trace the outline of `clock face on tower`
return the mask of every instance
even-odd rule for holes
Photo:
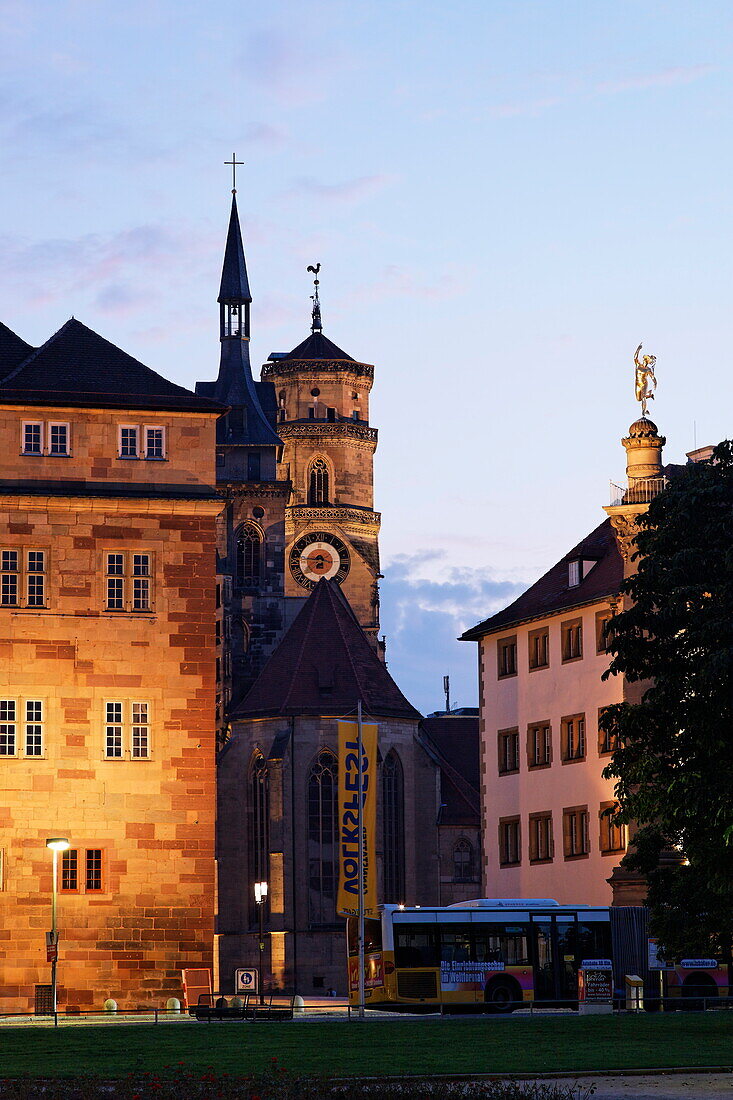
[[[326,531],[313,531],[305,534],[295,542],[290,551],[289,566],[294,579],[302,586],[309,589],[322,577],[334,578],[341,584],[348,574],[350,566],[350,560],[347,546],[336,536]]]

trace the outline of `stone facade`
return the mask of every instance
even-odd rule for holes
[[[100,1008],[108,996],[124,1007],[163,1005],[169,996],[182,997],[181,968],[212,965],[214,892],[215,756],[214,719],[214,610],[217,501],[213,491],[216,405],[175,395],[143,395],[137,408],[133,396],[50,393],[25,401],[21,376],[0,385],[1,533],[3,584],[1,597],[0,692],[0,1011],[25,1011],[33,1008],[35,987],[50,982],[44,939],[51,922],[52,857],[44,842],[55,835],[69,838],[71,855],[58,857],[59,1007]],[[120,455],[121,425],[155,426],[164,429],[164,453],[161,459]],[[110,346],[80,325],[69,334],[72,346],[94,338],[101,380]],[[41,453],[23,452],[25,423],[42,424]],[[51,424],[67,424],[65,453],[51,454]]]
[[[313,849],[309,841],[309,779],[321,753],[337,754],[337,719],[305,716],[255,721],[236,721],[234,736],[222,752],[219,783],[220,981],[222,990],[232,990],[235,968],[259,966],[257,919],[251,885],[256,876],[251,865],[253,819],[246,806],[251,794],[253,762],[261,753],[267,765],[269,789],[269,892],[263,964],[265,987],[295,990],[303,995],[323,993],[330,989],[346,995],[346,945],[343,918],[326,911],[330,903],[314,891],[310,876]],[[398,756],[403,778],[404,831],[403,835],[404,897],[389,900],[426,905],[438,902],[438,876],[435,825],[438,808],[437,770],[416,739],[417,719],[405,721],[370,715],[378,723],[381,764],[391,752]],[[384,831],[383,784],[379,784],[377,854],[379,865],[379,899],[384,896]]]

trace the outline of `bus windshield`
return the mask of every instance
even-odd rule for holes
[[[365,927],[365,941],[364,948],[365,954],[375,953],[382,949],[382,931],[381,920],[367,918],[364,923]],[[347,941],[349,957],[354,957],[358,955],[358,918],[352,916],[347,918]]]

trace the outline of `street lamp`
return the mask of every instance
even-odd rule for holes
[[[263,925],[264,919],[264,906],[268,892],[268,885],[267,881],[259,881],[254,883],[254,892],[258,913],[259,935],[259,959],[258,974],[259,996],[260,1004],[264,1006],[263,969],[264,935]]]
[[[52,993],[52,1011],[55,1015],[57,1008],[57,967],[58,945],[57,918],[57,871],[58,851],[64,852],[70,848],[69,839],[62,837],[53,837],[46,840],[46,847],[52,851],[53,860],[52,873],[52,924],[48,954],[50,958],[52,967],[51,975]]]

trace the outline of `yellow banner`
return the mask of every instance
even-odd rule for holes
[[[359,776],[358,723],[339,721],[338,726],[339,759],[338,774],[339,885],[337,912],[345,916],[358,916],[358,798]],[[366,916],[377,916],[376,810],[377,796],[377,724],[363,723],[362,728],[362,828],[364,840],[364,911]]]

